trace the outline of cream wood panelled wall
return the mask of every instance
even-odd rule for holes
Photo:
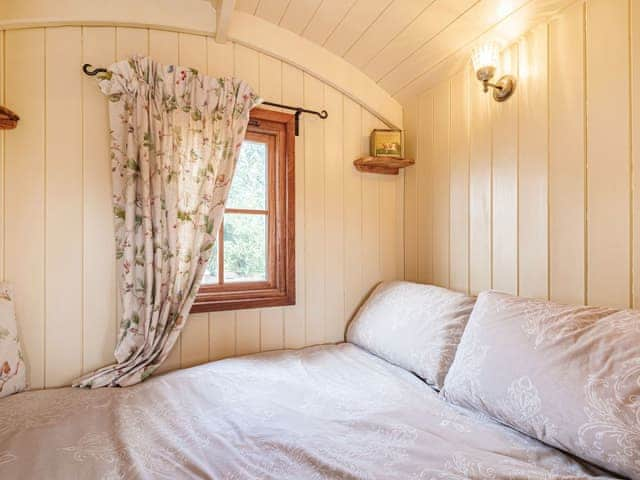
[[[0,245],[0,271],[16,288],[17,313],[33,388],[67,385],[77,375],[111,362],[118,322],[112,217],[107,102],[99,92],[95,80],[80,74],[82,62],[105,65],[134,53],[149,54],[159,61],[194,67],[211,75],[235,75],[250,82],[265,99],[330,111],[326,122],[306,115],[296,145],[296,202],[297,304],[292,307],[193,315],[163,370],[187,366],[232,355],[343,340],[345,324],[369,290],[380,280],[404,277],[403,201],[404,177],[359,174],[351,162],[367,150],[370,129],[385,127],[370,112],[312,76],[291,65],[248,48],[232,44],[221,45],[204,36],[150,29],[101,26],[9,29],[0,34],[0,102],[15,110],[22,117],[18,129],[0,135],[1,186]]]
[[[503,52],[502,70],[517,75],[519,84],[513,97],[503,104],[496,103],[484,94],[470,67],[425,93],[404,109],[410,151],[418,157],[416,171],[406,171],[406,276],[473,293],[492,288],[526,296],[548,298],[563,302],[623,307],[640,304],[640,6],[626,0],[591,0],[570,5],[548,24],[537,27]]]

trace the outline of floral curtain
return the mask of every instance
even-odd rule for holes
[[[79,387],[128,386],[144,380],[166,359],[184,325],[197,292],[223,217],[225,203],[241,145],[246,132],[250,109],[261,101],[245,82],[229,78],[213,78],[201,75],[197,70],[172,66],[163,66],[146,57],[134,57],[114,64],[100,78],[99,87],[109,100],[113,189],[117,263],[119,268],[120,326],[115,355],[117,363],[86,375],[74,383]]]

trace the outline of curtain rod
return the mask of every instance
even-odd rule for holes
[[[294,111],[295,111],[295,135],[299,136],[299,117],[302,113],[306,113],[315,115],[322,119],[328,118],[328,113],[326,110],[318,111],[311,110],[300,107],[296,107],[272,102],[265,101],[261,104]],[[99,73],[105,73],[109,70],[105,68],[95,68],[90,64],[85,64],[81,67],[84,73],[89,76],[95,76]]]

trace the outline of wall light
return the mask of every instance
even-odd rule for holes
[[[484,92],[487,93],[490,86],[493,90],[493,96],[496,101],[502,102],[508,99],[515,89],[516,83],[515,77],[511,75],[504,75],[494,84],[489,82],[495,74],[497,66],[499,62],[499,45],[493,41],[474,48],[472,56],[473,67],[479,80],[483,82]]]

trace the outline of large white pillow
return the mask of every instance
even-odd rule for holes
[[[453,359],[459,342],[476,299],[439,287],[406,282],[396,281],[380,284],[361,308],[350,325],[347,334],[347,340],[390,362],[413,372],[435,388],[440,389]]]
[[[18,338],[13,299],[13,290],[10,284],[6,283],[0,283],[0,398],[13,394],[26,389],[26,370]]]
[[[443,394],[447,400],[459,405],[480,411],[522,432],[614,472],[640,480],[640,311],[593,307],[562,305],[542,300],[527,299],[496,292],[483,292],[479,296],[444,385]]]

